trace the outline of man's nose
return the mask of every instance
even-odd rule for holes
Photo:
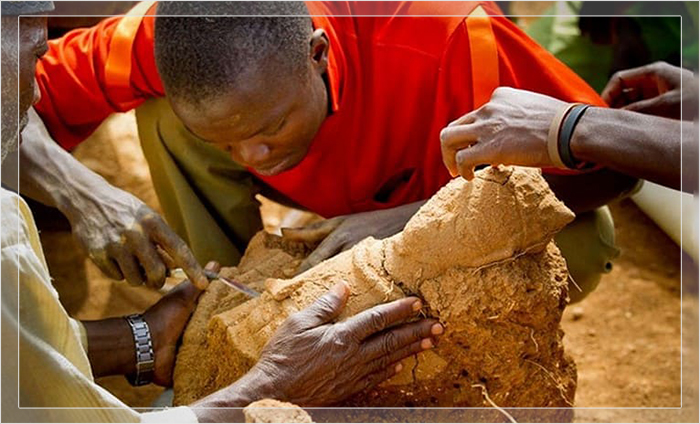
[[[270,148],[266,144],[262,143],[252,142],[254,143],[242,143],[240,153],[242,158],[246,165],[251,166],[263,163],[268,157],[270,152]]]
[[[34,81],[34,89],[33,100],[32,105],[36,104],[40,101],[41,97],[41,92],[38,84],[35,78]]]

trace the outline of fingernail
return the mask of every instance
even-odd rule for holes
[[[349,284],[346,280],[342,280],[335,286],[336,290],[336,293],[340,296],[345,296],[350,290]]]
[[[444,329],[442,325],[435,323],[431,328],[431,334],[435,335],[439,335],[443,333]]]
[[[426,349],[430,349],[434,347],[434,345],[431,339],[427,338],[421,341],[421,348]]]
[[[412,307],[413,311],[417,312],[418,311],[422,308],[422,302],[419,300],[418,300],[412,304]]]
[[[395,372],[398,373],[403,369],[403,365],[401,363],[397,363],[399,364],[396,364],[395,368]]]

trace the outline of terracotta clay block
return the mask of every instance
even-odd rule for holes
[[[500,167],[480,171],[471,183],[460,178],[453,180],[428,201],[408,223],[403,232],[384,240],[366,239],[351,249],[294,278],[267,279],[261,296],[225,310],[201,303],[215,301],[213,297],[203,298],[198,307],[210,310],[204,343],[199,344],[197,357],[188,356],[189,373],[175,373],[175,398],[177,404],[187,403],[231,383],[244,374],[257,360],[266,342],[289,315],[308,306],[341,278],[349,283],[352,293],[340,320],[372,306],[408,295],[416,295],[425,300],[425,315],[440,319],[446,330],[435,349],[405,360],[403,372],[380,386],[346,401],[347,406],[478,406],[563,407],[573,405],[576,383],[575,365],[564,353],[560,320],[567,301],[567,272],[565,262],[551,238],[575,217],[553,194],[538,170]]]

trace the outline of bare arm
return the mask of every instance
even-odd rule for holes
[[[196,300],[201,292],[187,280],[174,288],[142,315],[149,327],[154,353],[154,369],[153,382],[162,386],[172,386],[172,373],[175,361],[178,341],[196,304]],[[86,330],[88,342],[88,357],[93,373],[97,377],[112,375],[126,375],[135,373],[135,345],[131,328],[125,319],[120,317],[93,321],[83,321]],[[207,267],[213,272],[218,272],[219,265],[212,261]]]
[[[556,195],[577,213],[606,203],[633,187],[636,178],[644,178],[675,188],[680,188],[681,142],[685,153],[698,151],[693,137],[694,124],[630,111],[591,107],[582,117],[573,133],[571,145],[573,156],[579,160],[592,162],[609,168],[595,172],[569,176],[546,176]],[[481,108],[462,117],[444,129],[441,134],[443,158],[448,169],[454,174],[459,174],[472,179],[474,167],[483,164],[499,164],[529,166],[542,168],[555,166],[548,153],[547,136],[552,119],[567,103],[536,93],[508,88],[497,88],[489,103]]]
[[[161,287],[165,280],[167,267],[180,266],[198,287],[205,288],[208,282],[195,258],[186,245],[165,223],[161,217],[136,197],[111,185],[100,176],[88,169],[53,141],[36,113],[30,109],[29,122],[22,135],[23,141],[20,150],[20,189],[23,194],[50,206],[57,207],[70,221],[74,235],[86,252],[105,274],[114,279],[126,278],[131,284],[146,284],[155,288]],[[156,245],[168,253],[175,263],[167,263],[158,252]]]
[[[693,143],[695,130],[693,122],[677,120],[612,109],[590,108],[585,114],[577,126],[571,141],[572,152],[577,159],[597,163],[625,174],[649,180],[665,186],[677,189],[681,189],[681,148],[697,150],[697,146]]]
[[[110,318],[97,321],[84,321],[83,324],[86,330],[88,343],[88,357],[94,377],[116,375],[127,375],[134,372],[136,363],[134,341],[129,325],[123,318]]]

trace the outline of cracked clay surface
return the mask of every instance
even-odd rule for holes
[[[403,231],[385,240],[366,239],[350,249],[296,277],[289,278],[310,249],[264,233],[256,235],[239,266],[225,271],[231,276],[263,292],[260,297],[249,300],[216,282],[204,293],[186,331],[175,369],[175,405],[187,404],[235,381],[255,363],[265,344],[287,316],[306,307],[341,278],[349,283],[352,294],[339,321],[375,305],[413,294],[425,300],[425,315],[439,319],[446,328],[435,349],[404,360],[404,371],[379,386],[345,401],[347,406],[489,406],[482,387],[492,402],[501,407],[572,407],[576,388],[576,366],[564,351],[560,321],[568,297],[566,263],[551,238],[575,217],[553,194],[538,170],[501,167],[482,170],[471,183],[457,177],[434,195],[408,223]]]

